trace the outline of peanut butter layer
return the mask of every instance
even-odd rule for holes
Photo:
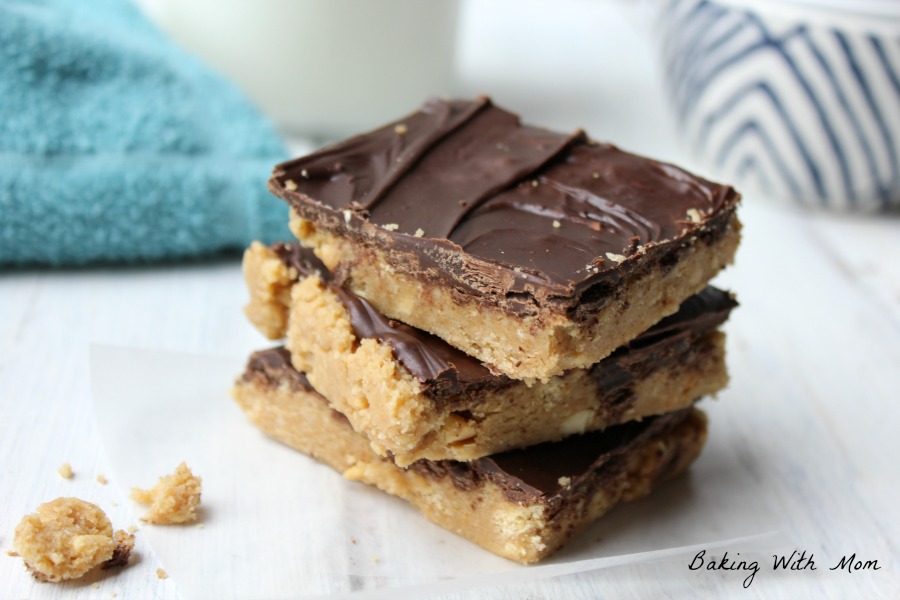
[[[581,131],[566,136],[520,124],[518,117],[482,98],[471,102],[434,100],[403,120],[276,167],[268,187],[292,206],[292,229],[352,289],[384,314],[433,333],[515,379],[544,378],[593,363],[668,314],[731,261],[740,235],[734,212],[739,196],[732,188],[714,184],[674,167],[588,140]]]
[[[706,419],[697,409],[686,409],[588,434],[573,436],[565,440],[487,457],[471,462],[419,460],[406,469],[370,451],[366,438],[354,431],[345,418],[326,403],[325,399],[286,370],[282,382],[273,377],[271,364],[255,355],[232,393],[253,423],[270,436],[325,463],[351,479],[370,484],[410,502],[430,520],[492,552],[522,563],[534,563],[558,549],[569,539],[620,502],[633,500],[648,494],[655,485],[686,470],[701,451],[706,435]]]
[[[329,272],[297,244],[277,244],[271,249],[256,243],[245,254],[245,272],[252,281],[277,271],[267,263],[280,260],[298,280],[291,290],[290,316],[279,319],[290,322],[287,343],[296,367],[305,371],[310,382],[360,432],[368,436],[376,453],[392,456],[401,467],[422,458],[468,460],[514,448],[523,447],[689,406],[696,398],[719,391],[728,382],[724,359],[724,335],[716,330],[736,303],[726,293],[710,288],[686,301],[680,310],[589,369],[577,369],[532,386],[490,372],[481,362],[456,350],[437,337],[384,317],[368,303],[330,280]],[[250,308],[273,300],[252,293],[268,285],[251,285]],[[267,360],[274,365],[285,353],[275,350]],[[272,314],[275,310],[249,310],[248,314]],[[279,289],[290,287],[286,282],[274,282]]]

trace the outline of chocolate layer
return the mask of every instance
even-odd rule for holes
[[[303,247],[296,243],[284,242],[277,242],[270,246],[271,249],[286,266],[296,269],[299,277],[304,278],[313,275],[317,275],[325,281],[333,281],[333,275],[315,254],[312,250]]]
[[[588,369],[591,376],[597,383],[599,391],[609,398],[617,393],[627,391],[632,383],[645,377],[654,370],[680,363],[691,363],[694,355],[709,353],[712,342],[707,336],[726,320],[737,303],[731,295],[716,288],[710,286],[684,301],[676,313],[667,317],[626,344],[617,349],[613,354]]]
[[[582,295],[609,279],[616,279],[663,254],[677,251],[681,241],[702,231],[708,236],[725,228],[739,197],[732,188],[715,184],[674,167],[588,140],[581,131],[567,136],[521,125],[519,117],[480,98],[472,102],[433,100],[408,118],[276,167],[268,187],[318,226],[385,249],[397,259],[395,266],[424,279],[438,279],[473,294],[501,297],[524,314],[546,305],[569,311],[580,302]],[[588,297],[594,303],[606,292],[602,285]]]
[[[282,347],[277,347],[253,353],[249,359],[242,377],[248,382],[258,378],[270,385],[277,386],[284,382],[296,389],[307,391],[315,391],[305,374],[293,368],[289,351]]]
[[[421,330],[385,317],[368,302],[335,283],[332,276],[311,251],[293,243],[282,243],[272,247],[284,263],[296,269],[300,275],[318,274],[338,296],[349,312],[352,327],[358,339],[371,338],[390,344],[395,357],[423,386],[423,393],[437,401],[486,389],[497,389],[517,383],[505,376],[492,374],[483,363],[451,346],[442,339]],[[661,321],[604,360],[590,367],[589,372],[603,392],[610,394],[624,388],[653,369],[682,358],[693,340],[713,330],[726,320],[730,312],[737,304],[729,294],[711,286],[682,303],[678,312]]]
[[[543,443],[526,448],[496,454],[467,463],[457,463],[447,472],[452,478],[461,467],[468,472],[457,485],[471,485],[471,480],[487,479],[499,486],[511,500],[519,502],[541,501],[553,505],[556,495],[568,487],[580,487],[587,478],[603,477],[604,471],[615,472],[617,459],[646,438],[677,426],[691,414],[692,407],[638,421],[631,421],[602,430],[568,437],[560,441]],[[435,461],[441,463],[456,461]]]

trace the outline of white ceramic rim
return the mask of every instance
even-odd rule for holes
[[[838,29],[869,32],[894,37],[900,36],[900,0],[712,0],[720,5],[750,11],[767,17],[808,22],[814,24]]]

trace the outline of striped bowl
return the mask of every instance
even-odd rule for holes
[[[703,168],[741,188],[807,206],[845,210],[871,211],[900,206],[900,2],[892,0],[822,0],[814,8],[809,0],[661,0],[656,14],[666,89],[683,139]]]

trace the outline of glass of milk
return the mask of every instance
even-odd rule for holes
[[[146,13],[178,43],[233,80],[284,132],[329,141],[371,128],[416,108],[429,96],[446,96],[454,93],[454,66],[458,8],[456,0],[189,0],[139,0]]]

